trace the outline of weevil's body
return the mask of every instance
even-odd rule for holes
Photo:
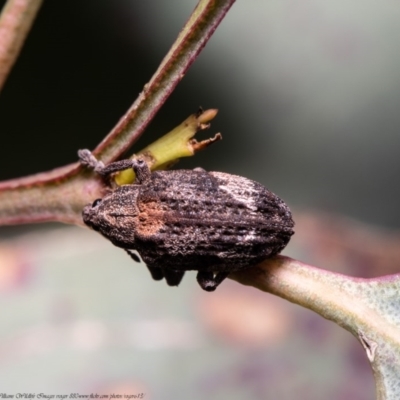
[[[134,160],[132,165],[139,178],[139,183],[121,186],[101,199],[84,208],[83,217],[85,223],[101,233],[114,244],[129,251],[137,250],[156,280],[165,277],[169,285],[178,285],[186,270],[198,270],[198,282],[206,290],[213,290],[232,271],[250,267],[265,259],[278,253],[285,247],[293,233],[293,222],[290,211],[284,202],[257,182],[241,177],[218,172],[207,172],[201,169],[149,172],[146,163],[136,165]]]

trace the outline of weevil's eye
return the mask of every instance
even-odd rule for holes
[[[101,203],[102,199],[99,198],[99,199],[94,200],[93,204],[92,202],[92,207],[95,207]]]

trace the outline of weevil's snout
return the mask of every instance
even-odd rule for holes
[[[133,249],[135,242],[135,219],[137,215],[137,211],[131,200],[132,196],[126,196],[127,203],[116,201],[115,197],[118,192],[116,192],[102,199],[97,199],[90,205],[86,205],[82,212],[83,221],[87,226],[100,233],[118,247]]]
[[[101,199],[97,199],[91,204],[89,204],[85,206],[82,212],[82,215],[84,223],[88,226],[97,231],[99,231],[98,214],[98,207],[101,202]]]

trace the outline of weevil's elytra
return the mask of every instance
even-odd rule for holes
[[[208,172],[200,168],[189,170],[159,171],[151,173],[144,160],[139,159],[118,161],[105,167],[97,162],[88,150],[81,150],[79,154],[82,163],[90,166],[103,175],[132,166],[138,179],[136,183],[119,187],[102,198],[95,200],[93,204],[85,206],[83,213],[84,222],[107,238],[115,245],[128,251],[134,260],[137,256],[132,251],[136,250],[148,267],[154,279],[158,280],[165,278],[168,284],[173,286],[178,285],[186,270],[198,270],[197,279],[201,287],[208,291],[214,290],[230,272],[250,267],[282,251],[293,233],[294,223],[288,206],[277,196],[258,183],[242,177],[219,172]]]

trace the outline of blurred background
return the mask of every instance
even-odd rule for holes
[[[369,277],[398,272],[400,235],[399,136],[400,118],[400,5],[395,1],[345,0],[246,0],[235,4],[202,53],[136,146],[134,152],[170,130],[201,106],[221,110],[204,138],[220,131],[225,139],[193,158],[180,161],[179,168],[199,167],[242,175],[263,183],[292,206],[297,232],[284,253],[317,266],[356,276]],[[372,373],[360,345],[350,334],[313,313],[285,301],[229,281],[212,294],[203,293],[195,282],[195,273],[188,273],[179,289],[167,287],[163,282],[153,282],[144,266],[135,264],[122,252],[91,231],[50,224],[38,226],[4,227],[0,229],[0,375],[0,392],[145,394],[146,399],[268,399],[375,399]],[[75,161],[78,148],[94,148],[124,113],[156,69],[197,3],[187,0],[106,1],[71,0],[67,2],[45,2],[0,98],[0,134],[4,137],[0,160],[0,180],[9,179],[51,169]]]

